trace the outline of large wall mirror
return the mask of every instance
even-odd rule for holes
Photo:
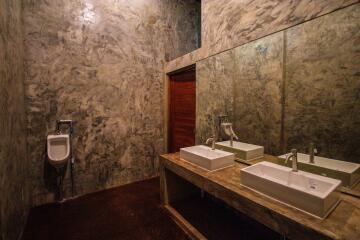
[[[299,153],[299,166],[302,170],[341,179],[344,186],[360,193],[360,29],[360,11],[354,6],[268,36],[211,57],[197,63],[197,104],[196,135],[197,143],[203,143],[211,134],[212,117],[223,114],[228,115],[238,136],[240,141],[264,146],[265,153],[278,156],[289,153],[294,147]],[[314,163],[310,163],[310,151],[315,153]],[[280,157],[279,164],[284,164]]]

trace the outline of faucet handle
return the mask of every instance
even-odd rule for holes
[[[309,150],[310,154],[314,154],[318,153],[317,147],[316,149],[315,146],[314,142],[310,142],[309,146]]]
[[[206,144],[208,145],[210,142],[214,141],[214,137],[211,137],[207,139],[205,143]]]
[[[292,149],[291,152],[292,153],[287,154],[285,160],[285,164],[287,164],[287,162],[288,162],[290,158],[295,158],[293,157],[297,155],[297,150],[296,149]]]

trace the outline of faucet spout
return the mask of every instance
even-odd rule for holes
[[[291,157],[292,159],[292,171],[297,172],[298,170],[298,166],[297,151],[296,149],[292,149],[290,154],[286,157],[285,163],[287,163],[288,162]]]
[[[211,137],[206,140],[206,145],[209,145],[211,141],[212,145],[212,150],[215,150],[215,143],[217,142],[218,134],[218,129],[215,123],[215,121],[213,118],[213,124],[214,124],[212,128],[212,137]]]
[[[313,142],[312,141],[309,145],[309,163],[313,163],[313,164],[315,163],[314,158],[315,160],[315,154],[317,153],[317,149],[315,147]]]
[[[232,148],[233,144],[234,139],[238,140],[238,136],[235,133],[232,127],[232,123],[227,122],[225,123],[221,123],[221,127],[223,130],[225,134],[226,135],[230,137],[230,145]]]
[[[208,138],[206,141],[206,145],[209,145],[211,142],[212,150],[215,150],[215,141],[216,143],[215,137],[210,137],[212,138]]]

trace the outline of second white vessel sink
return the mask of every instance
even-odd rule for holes
[[[217,149],[213,150],[209,147],[202,145],[198,145],[196,146],[188,147],[180,149],[180,158],[195,164],[207,170],[211,171],[234,165],[235,154],[230,153],[223,151]]]
[[[248,161],[251,160],[263,157],[264,155],[264,147],[256,145],[241,142],[235,141],[233,141],[233,146],[230,145],[230,141],[223,141],[221,142],[217,142],[215,145],[216,148],[226,151],[234,153],[237,158]]]
[[[299,169],[309,172],[332,178],[338,179],[342,181],[342,185],[345,186],[351,187],[357,184],[360,180],[360,164],[349,162],[332,159],[318,156],[314,156],[314,163],[309,162],[311,156],[301,153],[297,153]],[[286,165],[285,161],[287,154],[278,157],[280,161],[280,164],[284,165],[291,166],[291,158]]]
[[[325,218],[336,206],[340,199],[340,194],[338,189],[341,185],[341,181],[301,171],[295,172],[290,168],[267,162],[261,162],[251,166],[241,169],[241,184],[256,191],[303,211],[320,218]]]

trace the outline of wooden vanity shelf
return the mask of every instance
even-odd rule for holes
[[[180,158],[178,153],[164,154],[160,158],[160,170],[161,200],[164,207],[177,224],[193,239],[206,239],[206,236],[212,236],[208,238],[218,239],[214,235],[206,235],[206,231],[197,227],[202,224],[192,222],[190,218],[178,206],[186,206],[189,213],[190,205],[194,205],[201,215],[206,212],[219,207],[216,202],[213,206],[209,198],[218,199],[225,207],[218,212],[226,211],[227,207],[239,213],[240,217],[249,218],[245,222],[253,221],[256,227],[252,231],[257,232],[264,231],[268,239],[280,239],[284,236],[289,239],[312,239],[316,240],[321,239],[343,239],[356,240],[360,239],[360,199],[346,194],[341,194],[341,202],[336,208],[327,218],[322,220],[262,195],[254,192],[242,186],[240,176],[240,169],[248,166],[241,163],[236,163],[235,166],[213,172],[209,172],[185,161]],[[263,160],[274,161],[275,157],[266,154]],[[225,218],[219,217],[216,221],[221,222]],[[206,202],[201,202],[202,196]]]

